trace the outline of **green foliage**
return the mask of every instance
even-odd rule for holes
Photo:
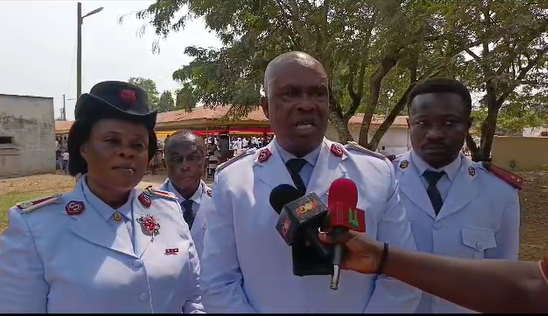
[[[166,112],[171,111],[175,109],[175,103],[171,91],[167,90],[161,94],[161,95],[159,99],[158,106],[158,111],[161,112]]]
[[[132,77],[127,81],[130,83],[138,86],[142,88],[147,93],[148,97],[149,107],[152,109],[157,109],[159,102],[159,93],[156,84],[153,80],[145,78],[139,77]]]
[[[372,0],[351,1],[345,0],[304,1],[290,0],[179,0],[169,1],[159,0],[137,14],[138,18],[149,21],[159,36],[163,37],[184,27],[186,22],[197,17],[203,18],[208,28],[217,34],[224,46],[220,48],[187,47],[185,53],[194,59],[191,63],[174,72],[173,78],[181,83],[182,87],[177,93],[177,108],[191,109],[198,102],[209,106],[230,105],[246,110],[259,103],[264,71],[269,61],[279,54],[293,50],[304,51],[317,58],[324,66],[330,77],[332,96],[330,107],[330,119],[336,127],[342,141],[351,138],[346,125],[350,117],[358,111],[365,113],[359,143],[374,150],[382,136],[398,114],[405,113],[405,101],[409,92],[416,83],[428,77],[442,76],[459,78],[473,91],[487,94],[474,114],[482,135],[482,151],[490,152],[489,140],[494,133],[497,115],[504,130],[517,132],[523,125],[539,124],[545,98],[546,36],[548,2],[503,0],[499,1],[470,0],[465,3],[455,0],[438,1]],[[370,140],[368,137],[372,114],[386,115],[386,120]]]
[[[182,87],[176,91],[176,99],[175,108],[178,110],[184,110],[188,112],[195,108],[198,100],[195,95],[193,86],[189,83],[184,83]]]

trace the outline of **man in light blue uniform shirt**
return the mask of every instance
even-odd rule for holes
[[[330,290],[330,275],[312,275],[301,277],[294,275],[292,253],[295,248],[287,246],[275,228],[279,216],[269,204],[269,196],[273,188],[281,184],[291,184],[304,193],[316,193],[325,204],[330,185],[337,179],[348,178],[355,182],[359,191],[357,207],[366,213],[367,236],[408,249],[416,249],[409,225],[400,201],[393,166],[384,156],[353,145],[343,146],[324,137],[327,128],[329,95],[328,79],[322,65],[311,56],[300,52],[290,52],[277,57],[268,66],[265,75],[265,96],[262,103],[263,110],[276,137],[263,149],[250,149],[221,165],[216,170],[214,192],[207,214],[207,227],[204,240],[204,249],[201,259],[201,286],[205,311],[211,313],[350,313],[413,312],[418,304],[419,291],[398,281],[383,276],[363,275],[348,271],[342,271],[339,291]]]
[[[399,156],[393,161],[400,186],[401,197],[410,220],[414,237],[419,251],[455,257],[474,259],[501,259],[518,260],[520,211],[516,182],[510,181],[512,177],[497,176],[483,165],[472,161],[460,151],[471,124],[471,97],[467,88],[461,83],[452,79],[436,78],[422,82],[410,93],[409,104],[409,121],[412,150]],[[448,302],[440,298],[424,293],[416,313],[462,313],[471,311]]]
[[[165,145],[165,157],[168,174],[168,178],[160,187],[161,190],[172,192],[178,199],[182,209],[184,218],[189,226],[199,257],[201,256],[203,249],[203,238],[206,227],[205,216],[200,210],[204,204],[209,202],[212,194],[211,190],[202,179],[205,170],[206,156],[207,151],[203,138],[194,134],[193,132],[184,130],[173,133]]]

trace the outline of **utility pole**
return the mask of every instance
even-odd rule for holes
[[[77,91],[76,100],[80,97],[82,89],[82,27],[83,19],[94,14],[98,13],[103,10],[103,7],[100,7],[92,11],[85,15],[82,15],[82,6],[79,1],[77,4]]]
[[[77,4],[77,93],[76,98],[79,98],[81,94],[82,68],[82,24],[83,20],[82,15],[82,6],[79,1]]]
[[[62,117],[64,121],[68,120],[66,118],[66,101],[65,94],[63,94],[63,106],[62,110],[63,114]]]

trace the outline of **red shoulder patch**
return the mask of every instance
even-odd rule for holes
[[[519,190],[522,190],[524,183],[524,179],[521,177],[515,174],[497,166],[496,166],[489,162],[482,162],[482,164],[487,170],[493,174],[513,187]]]

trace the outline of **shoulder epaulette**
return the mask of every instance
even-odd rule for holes
[[[43,198],[22,202],[17,203],[16,206],[19,210],[25,213],[29,213],[35,210],[40,208],[51,204],[56,202],[61,198],[62,194],[57,194]]]
[[[523,178],[515,174],[497,166],[489,162],[481,162],[481,165],[488,171],[511,186],[519,190],[522,190],[524,182]]]
[[[161,190],[157,189],[155,189],[151,186],[150,186],[145,189],[145,193],[150,196],[157,197],[174,200],[174,201],[178,201],[178,199],[176,195],[168,191]]]
[[[240,159],[244,157],[252,154],[256,152],[256,148],[251,148],[249,149],[244,151],[232,158],[217,166],[215,173],[217,173],[224,169],[233,163]]]
[[[349,142],[345,145],[345,149],[355,150],[370,156],[383,160],[387,159],[387,157],[379,153],[370,150],[365,148],[357,143],[353,141]]]

